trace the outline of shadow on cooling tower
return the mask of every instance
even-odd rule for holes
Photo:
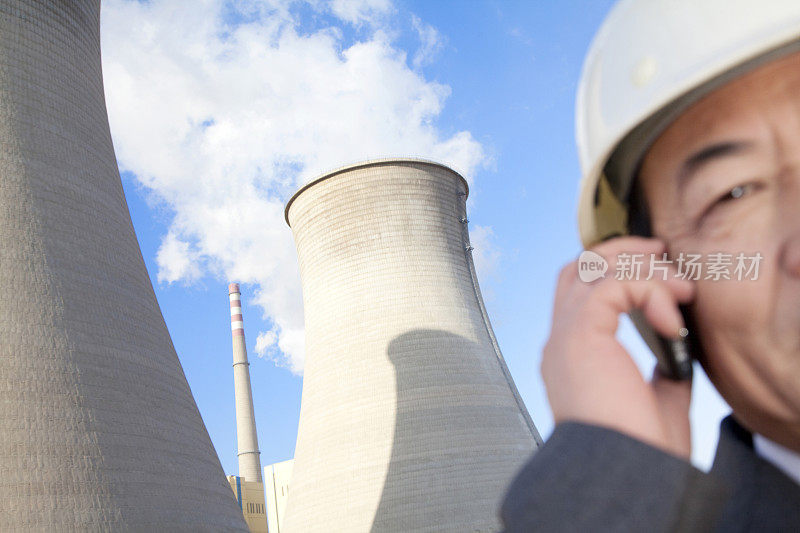
[[[389,344],[388,355],[395,368],[397,395],[396,419],[391,457],[380,502],[372,525],[372,532],[392,532],[421,530],[491,531],[499,529],[497,514],[500,499],[508,482],[519,464],[519,431],[508,430],[519,426],[518,411],[503,400],[508,387],[490,348],[449,332],[431,329],[416,329],[395,338]]]

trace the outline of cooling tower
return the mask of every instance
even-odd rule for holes
[[[258,445],[248,361],[245,342],[240,288],[237,283],[230,283],[229,292],[233,353],[233,364],[237,429],[237,437],[239,472],[239,476],[250,482],[262,482],[260,458],[260,453]]]
[[[287,505],[285,532],[343,531],[494,531],[500,528],[497,515],[499,500],[518,467],[541,441],[504,363],[483,305],[471,255],[466,216],[467,183],[460,175],[441,165],[420,160],[401,159],[368,162],[332,172],[303,187],[286,205],[286,218],[293,231],[299,257],[305,313],[306,361],[295,460]]]
[[[0,364],[0,530],[73,531],[158,531],[247,530],[192,396],[157,303],[132,226],[117,167],[108,126],[101,73],[98,0],[3,0],[0,4]]]

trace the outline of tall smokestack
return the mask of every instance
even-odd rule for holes
[[[497,517],[499,502],[513,474],[541,441],[502,358],[481,297],[473,263],[466,216],[467,183],[459,174],[437,163],[408,159],[367,162],[335,171],[308,184],[292,197],[285,211],[299,254],[305,318],[306,362],[294,465],[282,531],[307,533],[335,529],[343,531],[497,531],[500,527]]]
[[[243,321],[240,289],[238,283],[230,283],[229,292],[233,353],[233,364],[237,429],[239,476],[247,481],[262,482],[261,467],[253,405],[249,371],[249,362],[247,356],[243,326]]]
[[[247,530],[190,390],[157,303],[130,218],[114,154],[105,106],[100,54],[100,0],[4,1],[0,1],[0,293],[0,502],[0,531],[145,531]]]

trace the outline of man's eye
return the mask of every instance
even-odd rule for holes
[[[745,184],[736,186],[729,190],[724,194],[719,196],[710,203],[707,206],[699,217],[697,223],[698,225],[702,225],[706,220],[710,216],[719,209],[723,208],[728,204],[749,195],[762,186],[759,182]]]
[[[738,199],[752,192],[753,186],[750,184],[746,184],[737,186],[718,198],[715,204],[723,203]]]

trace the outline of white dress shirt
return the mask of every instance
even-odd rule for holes
[[[754,447],[756,454],[776,467],[800,485],[800,454],[797,453],[758,434],[754,434],[753,439]]]

